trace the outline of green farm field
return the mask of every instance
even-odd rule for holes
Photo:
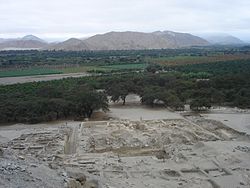
[[[63,73],[62,71],[56,70],[45,68],[30,68],[28,69],[11,70],[3,71],[2,69],[0,72],[0,78],[7,77],[14,77],[27,76],[42,75],[59,74]]]
[[[136,64],[134,63],[132,64],[119,64],[115,65],[117,64],[105,66],[101,66],[101,68],[112,70],[120,70],[127,69],[125,70],[137,69],[135,70],[140,69],[144,69],[149,65],[144,63],[140,63]]]
[[[97,71],[106,72],[128,70],[134,70],[143,69],[147,67],[147,64],[113,64],[115,65],[97,66],[74,66],[63,68],[53,68],[55,67],[47,68],[38,68],[36,67],[24,69],[6,70],[7,71],[1,70],[0,73],[0,78],[7,77],[14,77],[29,76],[42,75],[61,74],[79,73],[86,72],[99,72]]]
[[[233,55],[230,54],[226,55],[219,55],[201,56],[183,56],[165,57],[150,58],[146,58],[147,63],[154,63],[167,66],[186,65],[191,64],[195,64],[212,63],[228,61],[244,60],[248,60],[250,59],[250,55],[248,54],[243,54],[239,55],[237,54]]]

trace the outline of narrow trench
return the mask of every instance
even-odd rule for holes
[[[65,136],[64,141],[64,154],[70,155],[71,154],[75,154],[77,149],[78,143],[78,126],[77,126],[75,127],[74,127],[72,131],[68,132]]]

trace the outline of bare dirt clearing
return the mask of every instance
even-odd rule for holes
[[[246,132],[246,133],[250,134],[250,114],[244,114],[240,113],[236,114],[228,113],[230,114],[223,113],[219,114],[219,113],[215,114],[204,114],[204,117],[208,119],[211,119],[216,120],[222,122],[226,125],[232,128],[242,132]]]
[[[111,105],[110,110],[108,113],[109,116],[115,119],[119,119],[138,120],[143,120],[170,119],[178,119],[183,117],[177,113],[173,112],[170,111],[164,108],[156,108],[158,107],[152,108],[144,106],[128,106],[130,105],[122,106],[118,105],[116,106],[112,106]]]

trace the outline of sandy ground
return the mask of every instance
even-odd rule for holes
[[[41,81],[45,81],[56,80],[65,78],[74,77],[81,77],[88,76],[91,74],[85,73],[72,73],[68,74],[62,74],[46,75],[30,76],[16,77],[12,77],[0,78],[0,85],[9,85],[19,83],[36,82]]]
[[[71,121],[62,121],[50,123],[44,123],[33,125],[17,124],[10,126],[0,126],[0,187],[26,188],[41,187],[59,188],[63,187],[78,188],[98,187],[105,188],[142,188],[146,187],[153,188],[157,187],[186,188],[250,188],[250,135],[240,133],[249,127],[249,113],[231,109],[219,110],[214,110],[201,116],[193,116],[183,117],[179,114],[163,108],[149,108],[139,105],[139,97],[133,95],[128,97],[128,104],[124,106],[120,104],[112,104],[106,117],[98,111],[96,118],[101,121],[87,121],[83,122]],[[69,172],[73,169],[79,172],[72,177]],[[84,178],[79,179],[80,174],[84,174]],[[1,156],[1,149],[4,154]]]
[[[114,119],[118,119],[137,120],[135,121],[143,120],[147,120],[166,119],[178,119],[183,117],[177,113],[169,111],[168,109],[160,107],[155,107],[153,108],[141,105],[140,98],[138,95],[133,94],[129,94],[126,98],[126,105],[122,105],[122,101],[115,103],[110,102],[110,111],[106,114],[110,117]]]
[[[151,108],[144,106],[127,106],[129,105],[123,106],[118,105],[116,106],[112,106],[111,105],[110,110],[108,113],[109,116],[115,119],[119,119],[138,120],[146,120],[165,119],[178,119],[183,117],[177,113],[171,112],[170,111],[166,109],[160,108],[154,107],[156,108]]]
[[[239,114],[241,113],[233,114],[228,114],[222,113],[224,114],[217,113],[219,114],[204,114],[204,117],[208,119],[213,119],[222,122],[226,125],[241,132],[245,132],[249,134],[250,136],[250,114]]]

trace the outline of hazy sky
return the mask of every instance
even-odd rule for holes
[[[157,0],[0,0],[0,37],[11,37],[22,36],[28,34],[34,34],[43,38],[58,38],[83,37],[98,33],[104,33],[110,31],[137,31],[150,32],[158,30],[169,30],[194,33],[194,34],[207,32],[226,33],[232,34],[244,39],[250,40],[250,0]]]

